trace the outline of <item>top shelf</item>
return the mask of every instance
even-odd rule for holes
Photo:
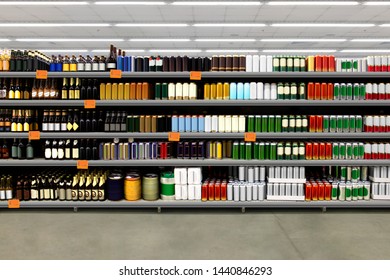
[[[390,78],[390,72],[202,72],[202,79],[225,78],[263,78],[267,79],[286,78],[299,78],[303,79],[314,78],[327,78],[331,79],[348,78],[352,79],[373,78]],[[122,78],[178,78],[182,79],[189,78],[191,72],[122,72]],[[78,77],[81,78],[110,78],[110,72],[48,72],[48,78]],[[36,78],[36,72],[0,72],[0,78]]]

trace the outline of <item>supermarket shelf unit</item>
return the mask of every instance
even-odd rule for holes
[[[388,139],[390,133],[367,133],[363,132],[359,133],[319,133],[301,132],[269,133],[265,132],[263,133],[256,133],[256,139],[259,140],[282,139],[294,139],[298,140],[307,139],[368,139],[366,140],[375,139]],[[145,133],[119,132],[40,132],[40,137],[43,139],[64,139],[62,138],[73,139],[75,138],[80,139],[94,138],[105,139],[112,139],[116,138],[123,139],[127,138],[138,139],[159,139],[163,140],[168,138],[169,134],[168,132]],[[207,133],[185,132],[180,132],[180,139],[236,139],[234,140],[244,139],[246,133]],[[6,139],[21,138],[29,138],[29,132],[6,132],[0,134],[2,138]]]
[[[390,203],[385,200],[355,201],[348,202],[334,201],[261,201],[245,202],[223,201],[147,201],[142,200],[134,202],[122,201],[20,201],[20,208],[167,208],[297,208],[373,208],[390,207]],[[237,107],[241,106],[260,107],[360,107],[375,107],[390,106],[390,100],[96,100],[96,107],[189,107],[193,106],[204,107]],[[390,160],[237,160],[225,159],[221,160],[209,159],[200,160],[196,159],[168,159],[166,160],[106,160],[88,161],[88,167],[148,166],[229,166],[233,165],[252,166],[366,166],[390,165]],[[282,81],[298,79],[302,81],[315,81],[319,80],[336,81],[365,81],[382,80],[390,78],[390,72],[380,72],[351,73],[339,72],[284,72],[262,73],[234,72],[202,72],[202,80],[223,79],[238,79],[242,80],[259,79],[274,81]],[[268,139],[386,139],[388,134],[384,133],[256,133],[257,140]],[[66,138],[106,138],[163,139],[168,138],[168,133],[140,133],[104,132],[82,133],[41,132],[41,139]],[[79,107],[84,107],[84,100],[1,100],[1,107],[62,107],[66,108]],[[122,78],[184,80],[190,80],[190,72],[122,72]],[[33,160],[0,160],[0,166],[68,166],[77,167],[77,161],[68,161],[35,159]],[[180,133],[180,137],[184,139],[244,139],[244,133]],[[95,78],[110,79],[110,72],[48,72],[48,78],[78,77],[83,78]],[[36,72],[0,72],[0,78],[36,78]],[[28,138],[28,133],[2,133],[2,138]],[[0,201],[0,208],[8,208],[8,202]]]

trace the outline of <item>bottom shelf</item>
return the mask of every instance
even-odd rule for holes
[[[356,201],[281,201],[252,201],[245,202],[223,201],[204,202],[200,201],[165,201],[161,200],[155,201],[147,201],[142,200],[138,201],[105,201],[101,202],[85,201],[20,201],[20,208],[160,208],[243,208],[321,208],[390,208],[390,201],[382,200]],[[0,208],[8,208],[8,201],[0,201]]]

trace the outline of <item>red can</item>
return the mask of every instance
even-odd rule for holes
[[[335,70],[335,57],[333,55],[329,55],[331,56],[328,56],[328,71],[330,72],[334,72]]]
[[[334,87],[333,83],[328,83],[328,87],[327,92],[328,90],[328,95],[327,99],[329,100],[333,100],[334,98]]]
[[[307,99],[309,100],[313,100],[314,98],[314,84],[313,82],[309,82],[308,84],[307,91]]]
[[[321,84],[319,83],[315,83],[314,94],[314,100],[321,100]]]
[[[318,200],[318,184],[316,183],[312,183],[311,192],[312,196],[312,200]]]
[[[306,201],[310,201],[312,198],[312,186],[310,182],[306,182],[305,185],[305,199]]]
[[[390,92],[386,92],[385,97],[386,95],[386,100],[390,100]]]
[[[386,152],[386,153],[385,156],[386,154],[386,159],[390,159],[390,153]]]
[[[331,201],[332,185],[328,182],[323,183],[325,184],[325,200],[329,201],[330,199]]]
[[[332,158],[332,143],[328,142],[326,144],[326,160],[331,160]]]
[[[219,201],[221,198],[221,182],[218,180],[217,180],[214,187],[214,199]]]
[[[227,199],[227,182],[225,181],[224,180],[221,184],[221,199],[222,201],[226,201]]]
[[[312,158],[314,160],[318,160],[319,156],[319,144],[317,143],[313,143],[313,147]]]
[[[306,143],[306,147],[305,152],[306,160],[312,160],[312,150],[313,146],[312,143]]]
[[[165,142],[160,142],[158,147],[159,153],[160,160],[161,159],[166,159],[167,157],[167,143]]]
[[[323,132],[323,117],[322,115],[318,115],[317,117],[316,115],[316,132]]]
[[[202,201],[207,201],[208,199],[208,181],[205,181],[202,185],[201,193],[202,199]]]
[[[309,120],[309,132],[316,132],[317,128],[316,130],[317,123],[316,120],[316,116],[310,115]]]
[[[321,86],[321,100],[327,100],[328,98],[328,87],[327,83],[322,83]]]
[[[320,143],[319,155],[319,159],[321,160],[325,160],[326,156],[326,147],[325,143]]]
[[[321,182],[319,183],[318,184],[318,200],[324,200],[325,194],[325,185]]]
[[[323,65],[322,61],[323,63],[323,57],[319,55],[316,55],[315,58],[315,71],[318,72],[322,72]]]
[[[213,201],[215,198],[215,181],[211,181],[208,185],[208,200],[209,200]]]
[[[323,58],[322,63],[323,61],[322,70],[323,72],[327,72],[329,71],[328,67],[329,69],[328,63],[329,65],[329,57],[325,55],[324,57],[323,55]]]

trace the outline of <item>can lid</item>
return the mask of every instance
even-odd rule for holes
[[[107,177],[111,180],[119,180],[123,178],[123,175],[119,172],[113,172]]]

